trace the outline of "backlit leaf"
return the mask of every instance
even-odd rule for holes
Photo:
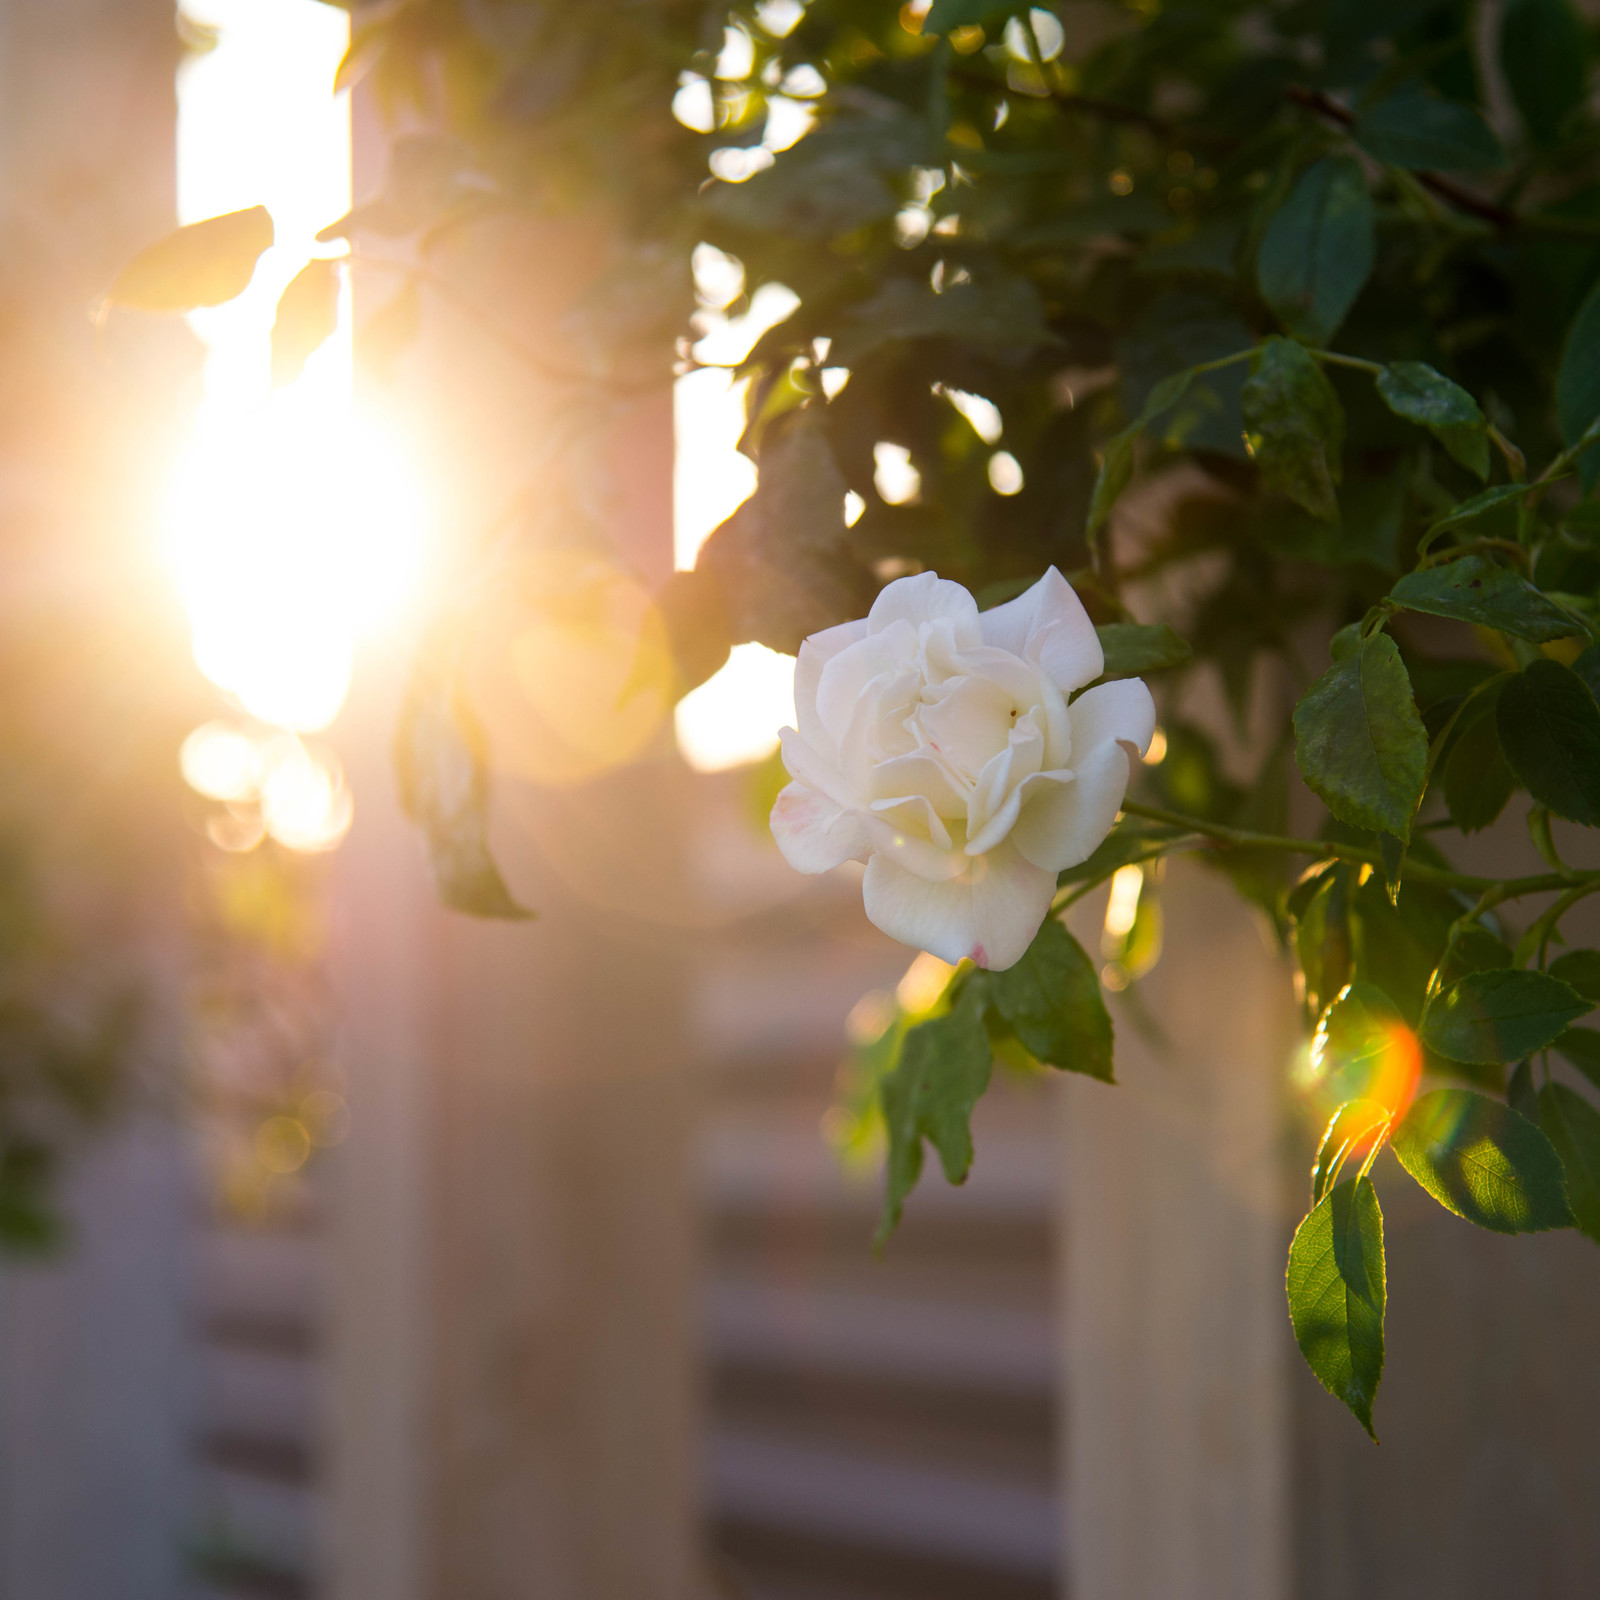
[[[329,259],[313,259],[291,280],[279,300],[271,337],[271,369],[273,386],[288,385],[298,378],[311,354],[330,338],[337,328],[340,291],[338,263]]]
[[[1513,1062],[1554,1042],[1570,1023],[1593,1008],[1591,1003],[1569,985],[1545,972],[1512,968],[1471,972],[1432,998],[1419,1027],[1424,1044],[1451,1060],[1484,1064]]]
[[[1361,642],[1360,648],[1334,664],[1303,696],[1294,713],[1297,762],[1306,781],[1337,818],[1358,827],[1387,833],[1409,841],[1411,821],[1421,797],[1426,770],[1428,741],[1397,646],[1386,634],[1378,633]]]
[[[881,1243],[899,1222],[905,1199],[921,1176],[924,1138],[934,1145],[949,1183],[963,1182],[973,1159],[970,1113],[988,1086],[992,1065],[991,1043],[982,1021],[982,1003],[976,991],[964,992],[952,1011],[911,1028],[905,1037],[897,1067],[882,1083],[881,1096],[889,1143],[885,1208],[877,1234]]]
[[[1586,1099],[1561,1083],[1548,1083],[1538,1094],[1539,1124],[1559,1156],[1564,1171],[1567,1196],[1578,1229],[1600,1244],[1600,1115]]]
[[[1315,1376],[1332,1395],[1344,1402],[1374,1439],[1372,1410],[1383,1371],[1386,1282],[1382,1214],[1370,1179],[1339,1183],[1316,1206],[1297,1228],[1290,1250],[1286,1280],[1290,1316],[1298,1346]]]
[[[1267,484],[1288,496],[1314,515],[1335,522],[1339,516],[1335,489],[1341,478],[1344,416],[1340,401],[1318,363],[1302,346],[1288,339],[1270,338],[1259,347],[1242,392],[1242,414],[1249,449]]]
[[[1339,1106],[1325,1130],[1314,1161],[1311,1178],[1312,1205],[1322,1200],[1348,1157],[1369,1148],[1374,1138],[1389,1124],[1391,1113],[1387,1108],[1372,1100],[1352,1100]]]
[[[428,846],[439,900],[450,908],[477,916],[521,920],[533,915],[513,899],[488,849],[489,770],[481,733],[466,706],[443,681],[419,676],[402,711],[396,742],[396,760],[401,802],[407,814],[421,826]]]
[[[263,205],[188,224],[138,254],[123,268],[107,293],[110,303],[147,311],[171,312],[221,304],[238,296],[249,285],[259,257],[274,241],[273,219]]]
[[[998,1014],[1036,1059],[1064,1070],[1080,1072],[1107,1082],[1113,1082],[1113,1027],[1103,999],[1095,964],[1057,918],[1047,918],[1023,958],[1004,972],[971,972],[966,983]]]
[[[1484,1228],[1507,1234],[1540,1231],[1572,1225],[1561,1163],[1552,1145],[1539,1128],[1499,1101],[1466,1089],[1443,1089],[1420,1098],[1392,1134],[1391,1147],[1409,1174],[1445,1208]]]
[[[1508,679],[1501,691],[1496,715],[1500,741],[1509,765],[1533,799],[1557,815],[1592,827],[1600,823],[1600,706],[1581,678],[1554,660],[1541,658],[1530,663],[1523,672]]]

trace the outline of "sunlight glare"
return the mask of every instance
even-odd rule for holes
[[[269,342],[279,294],[311,256],[342,253],[343,247],[316,244],[316,231],[349,210],[353,194],[349,95],[331,95],[333,76],[349,41],[349,15],[315,0],[183,0],[187,16],[219,31],[216,47],[184,63],[179,80],[178,179],[180,219],[185,222],[264,203],[275,218],[276,242],[260,261],[249,289],[233,303],[192,313],[191,321],[207,348],[204,397],[191,443],[177,464],[166,507],[166,544],[190,618],[195,658],[203,673],[260,721],[303,733],[328,726],[344,703],[357,636],[395,614],[419,587],[424,519],[417,480],[404,448],[376,419],[352,414],[352,346],[347,287],[337,333],[312,355],[293,384],[272,389]]]

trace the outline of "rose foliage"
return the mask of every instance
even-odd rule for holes
[[[884,1036],[871,1085],[887,1130],[890,1222],[932,1147],[955,1182],[973,1158],[968,1118],[998,1055],[1111,1078],[1112,1030],[1099,973],[1056,914],[1115,875],[1142,890],[1113,966],[1125,986],[1148,964],[1163,858],[1195,855],[1261,909],[1294,959],[1330,1115],[1286,1277],[1295,1336],[1315,1374],[1369,1429],[1384,1356],[1384,1221],[1369,1172],[1385,1144],[1429,1195],[1472,1224],[1509,1233],[1575,1226],[1600,1242],[1600,1034],[1582,1022],[1600,999],[1600,951],[1574,947],[1567,917],[1600,887],[1600,647],[1600,126],[1591,107],[1593,28],[1567,0],[1207,0],[1086,0],[1056,9],[997,0],[588,0],[394,0],[357,10],[347,76],[396,120],[387,185],[331,230],[404,286],[358,333],[371,359],[392,362],[446,252],[494,251],[500,217],[603,216],[613,238],[544,373],[598,427],[693,361],[692,252],[702,305],[740,312],[764,286],[784,284],[799,303],[737,358],[759,487],[657,599],[685,690],[746,639],[802,655],[777,836],[804,871],[865,857],[868,910],[893,935],[962,963],[937,999]],[[484,851],[477,736],[447,732],[459,695],[435,660],[403,737],[416,803],[453,904],[515,910]],[[1525,816],[1543,868],[1511,879],[1475,871],[1472,838],[1508,810]],[[170,248],[196,284],[186,296],[144,263],[145,303],[197,304],[231,276]],[[561,519],[560,462],[529,452],[544,503]],[[248,251],[259,226],[244,212],[217,247]],[[419,781],[435,759],[466,781]]]

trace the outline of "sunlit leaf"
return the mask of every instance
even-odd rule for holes
[[[1390,1123],[1391,1111],[1372,1100],[1352,1100],[1340,1105],[1330,1120],[1319,1144],[1311,1175],[1311,1196],[1313,1207],[1322,1200],[1349,1156],[1370,1146],[1374,1139]]]
[[[1315,1207],[1297,1228],[1290,1250],[1286,1280],[1289,1308],[1297,1344],[1313,1373],[1328,1391],[1346,1404],[1374,1440],[1372,1410],[1383,1371],[1386,1280],[1382,1214],[1370,1179],[1340,1182]]]
[[[519,920],[533,915],[511,896],[488,848],[489,775],[481,735],[471,715],[446,684],[420,675],[402,712],[395,750],[401,802],[407,814],[421,826],[429,849],[438,895],[444,906],[474,915]]]
[[[271,380],[276,387],[290,384],[301,374],[308,359],[337,329],[341,279],[337,263],[329,259],[313,259],[291,280],[279,300],[271,337]]]
[[[975,991],[963,994],[951,1012],[917,1025],[906,1033],[898,1065],[881,1085],[882,1105],[889,1138],[885,1208],[877,1235],[881,1243],[899,1222],[905,1200],[921,1174],[924,1138],[934,1145],[949,1183],[962,1183],[974,1158],[970,1126],[971,1112],[987,1087],[992,1067],[991,1043],[982,1021],[982,1000]]]
[[[1586,684],[1569,669],[1550,659],[1540,658],[1506,681],[1498,699],[1497,722],[1500,742],[1509,766],[1533,799],[1558,816],[1590,826],[1600,825],[1600,708]]]
[[[1262,296],[1290,332],[1319,346],[1332,338],[1371,273],[1375,257],[1374,211],[1361,164],[1347,157],[1320,160],[1303,172],[1283,205],[1274,213],[1258,248],[1257,277]]]
[[[1540,1129],[1501,1102],[1465,1089],[1442,1089],[1421,1097],[1394,1131],[1390,1147],[1410,1175],[1444,1207],[1485,1229],[1511,1234],[1561,1228],[1572,1224],[1559,1157]]]
[[[1577,1228],[1600,1244],[1600,1114],[1580,1095],[1564,1085],[1551,1082],[1539,1092],[1537,1105],[1539,1124],[1559,1156],[1564,1171],[1566,1192]]]
[[[999,972],[973,972],[966,982],[998,1014],[1036,1059],[1064,1070],[1080,1072],[1107,1082],[1113,1081],[1113,1027],[1103,999],[1095,965],[1058,918],[1047,918],[1023,958],[1010,968]]]
[[[1409,679],[1394,641],[1381,632],[1363,640],[1359,648],[1331,667],[1303,696],[1294,713],[1297,763],[1309,786],[1340,820],[1409,841],[1411,822],[1422,794],[1427,762],[1428,738],[1413,700]]]
[[[273,221],[265,206],[257,206],[186,225],[139,253],[123,268],[105,296],[110,303],[145,311],[171,312],[221,304],[238,296],[249,285],[260,255],[274,243]]]
[[[1333,522],[1339,517],[1335,489],[1342,476],[1344,417],[1342,405],[1318,363],[1302,346],[1288,339],[1270,338],[1259,347],[1242,392],[1242,410],[1247,443],[1266,484],[1290,497],[1314,515]]]
[[[1497,629],[1539,643],[1584,632],[1582,622],[1549,601],[1537,587],[1512,570],[1480,555],[1467,555],[1449,563],[1406,574],[1394,586],[1390,597],[1408,610],[1466,621]]]
[[[1189,644],[1165,624],[1114,623],[1100,626],[1096,629],[1104,656],[1104,674],[1113,677],[1135,676],[1182,666],[1193,658],[1193,650]]]
[[[1413,83],[1360,112],[1353,130],[1356,141],[1375,159],[1403,168],[1472,171],[1492,170],[1504,165],[1505,153],[1497,137],[1476,107],[1440,97]]]
[[[1421,1022],[1420,1033],[1425,1044],[1442,1056],[1462,1062],[1509,1063],[1553,1043],[1570,1023],[1594,1007],[1569,985],[1545,972],[1510,968],[1469,973],[1434,997]]]

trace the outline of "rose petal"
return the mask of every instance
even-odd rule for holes
[[[856,799],[841,775],[825,758],[794,729],[784,728],[779,733],[782,760],[791,777],[822,794],[842,810],[856,809]]]
[[[868,625],[864,618],[830,628],[810,636],[801,645],[795,670],[794,689],[798,731],[813,745],[824,744],[822,725],[816,709],[818,685],[823,668],[830,659],[867,635]]]
[[[968,816],[968,800],[947,766],[932,753],[918,752],[881,761],[870,771],[871,793],[873,799],[886,799],[897,795],[920,794],[928,799],[939,816],[948,819]]]
[[[963,648],[981,643],[982,635],[976,603],[968,590],[958,583],[938,578],[935,573],[927,572],[894,580],[880,592],[869,612],[868,623],[870,632],[877,634],[899,619],[919,628],[922,623],[945,617],[953,624],[956,645]]]
[[[1012,732],[1007,749],[991,760],[975,785],[967,816],[968,841],[965,853],[977,856],[995,847],[1008,834],[1018,815],[1021,802],[1021,787],[1026,779],[1038,773],[1042,765],[1045,743],[1032,717],[1021,718]]]
[[[1110,739],[1132,745],[1141,756],[1147,751],[1154,731],[1156,714],[1151,693],[1141,679],[1122,679],[1089,689],[1069,706],[1074,765],[1078,767],[1089,751]]]
[[[824,873],[848,860],[866,860],[870,847],[866,830],[857,814],[842,809],[824,795],[802,783],[792,782],[779,792],[771,813],[770,826],[775,839],[788,864],[804,874]]]
[[[1077,764],[1070,775],[1054,772],[1040,774],[1024,783],[1020,813],[1008,839],[1031,864],[1053,873],[1081,863],[1097,848],[1110,830],[1125,795],[1129,779],[1129,759],[1122,744],[1107,740]]]
[[[949,680],[933,703],[922,706],[920,722],[933,748],[963,776],[972,782],[995,756],[1006,749],[1014,722],[1032,708],[1021,704],[1005,687],[986,678],[968,677]]]
[[[908,663],[893,647],[894,642],[878,636],[866,636],[845,647],[825,662],[818,677],[815,701],[818,719],[829,737],[835,744],[844,738],[847,729],[870,686],[881,680],[885,683],[893,682],[905,674]]]
[[[869,859],[864,880],[864,904],[869,919],[889,936],[953,963],[968,957],[980,966],[1002,971],[1023,956],[1050,908],[1056,885],[1054,874],[1031,865],[1007,842],[988,854],[970,859],[962,875],[942,883],[932,883],[906,872],[879,854]]]
[[[1053,565],[1040,580],[1019,597],[980,615],[984,642],[1040,665],[1057,687],[1067,694],[1098,677],[1104,670],[1103,652],[1093,626],[1076,593]]]
[[[925,796],[914,794],[873,800],[869,809],[870,816],[881,820],[902,833],[919,840],[924,838],[944,851],[952,850],[953,842],[949,828]]]

